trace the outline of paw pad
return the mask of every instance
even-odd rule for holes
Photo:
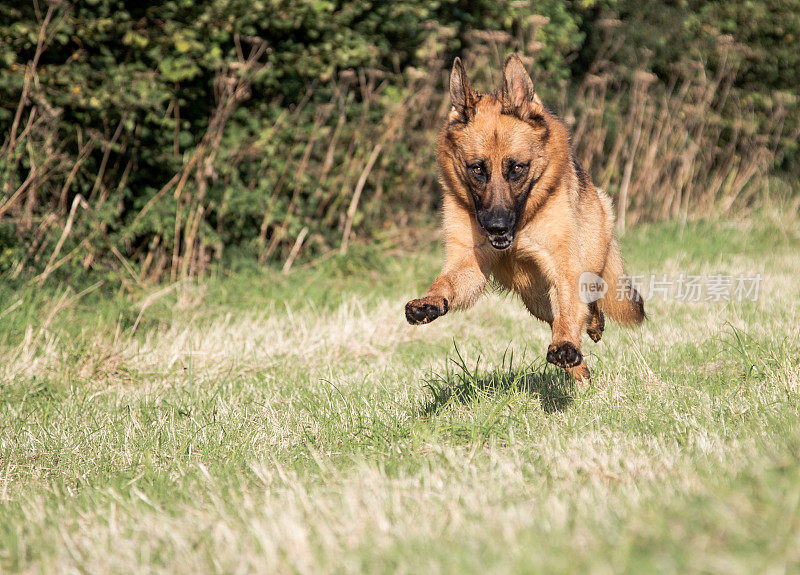
[[[405,311],[406,318],[409,323],[413,325],[417,325],[429,323],[435,319],[447,313],[448,309],[448,303],[446,299],[442,299],[442,305],[438,305],[428,298],[424,298],[410,301],[406,304]]]
[[[583,360],[581,352],[570,342],[563,342],[559,343],[552,343],[548,348],[546,360],[549,362],[565,369],[579,365]]]

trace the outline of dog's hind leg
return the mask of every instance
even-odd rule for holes
[[[576,366],[564,369],[574,377],[575,381],[582,384],[586,384],[590,383],[591,379],[590,372],[587,365],[586,365],[585,361],[581,361],[581,363]]]
[[[598,342],[601,340],[605,324],[605,320],[603,312],[598,307],[596,302],[592,302],[588,305],[590,314],[587,327],[587,333],[594,342]]]

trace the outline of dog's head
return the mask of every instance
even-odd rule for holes
[[[473,90],[461,60],[456,57],[450,79],[450,94],[452,106],[440,143],[440,161],[444,182],[448,190],[473,209],[479,227],[496,250],[503,250],[512,245],[533,189],[541,178],[549,162],[548,143],[551,138],[551,125],[555,120],[543,105],[521,60],[515,53],[505,59],[502,88],[496,94],[481,94]]]

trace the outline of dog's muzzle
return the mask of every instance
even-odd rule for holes
[[[480,223],[487,236],[492,247],[498,250],[504,250],[511,246],[513,242],[515,233],[515,218],[513,212],[511,214],[507,213],[489,213]]]

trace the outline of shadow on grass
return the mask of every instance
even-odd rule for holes
[[[534,371],[529,368],[522,370],[513,370],[507,371],[499,370],[478,376],[467,372],[455,374],[449,373],[444,377],[439,376],[427,382],[425,386],[432,394],[432,398],[423,405],[419,411],[420,416],[425,417],[433,415],[452,402],[468,405],[483,397],[491,398],[512,393],[525,393],[538,398],[544,412],[551,413],[564,411],[573,403],[575,388],[571,377],[564,373],[558,373],[546,368],[541,371]]]
[[[479,367],[481,359],[479,355],[474,368],[470,368],[454,340],[454,353],[448,357],[443,373],[433,373],[425,382],[424,387],[430,391],[432,396],[417,411],[417,417],[428,417],[437,413],[449,404],[456,402],[462,405],[469,405],[481,400],[502,399],[512,394],[525,394],[538,398],[544,412],[550,414],[564,411],[573,403],[576,390],[574,379],[565,372],[539,360],[531,362],[525,361],[525,349],[515,365],[514,350],[508,350],[503,354],[501,366],[487,373],[481,373]]]

